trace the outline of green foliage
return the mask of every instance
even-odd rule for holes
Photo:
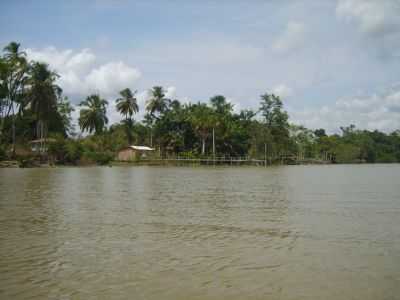
[[[341,163],[348,163],[361,162],[360,157],[360,148],[356,146],[351,144],[342,143],[337,145],[335,149],[336,157],[336,162]]]
[[[138,92],[136,90],[133,94],[130,89],[126,88],[120,92],[121,98],[116,99],[116,105],[117,111],[121,113],[126,118],[123,121],[125,128],[128,144],[132,144],[133,138],[133,134],[132,130],[134,123],[132,116],[133,114],[138,112],[139,108],[137,103],[137,99],[133,96]]]
[[[106,164],[114,157],[119,149],[131,144],[152,146],[163,156],[183,155],[190,157],[197,157],[214,155],[221,156],[249,156],[253,158],[264,159],[266,155],[277,161],[283,156],[319,159],[329,159],[333,162],[342,163],[365,162],[400,162],[400,130],[388,134],[377,131],[358,130],[355,125],[340,127],[341,134],[328,135],[322,127],[313,131],[303,127],[289,124],[289,117],[280,98],[273,94],[266,93],[260,96],[260,106],[258,111],[246,110],[237,113],[233,110],[234,106],[222,95],[216,95],[207,102],[200,102],[193,104],[182,104],[177,100],[167,99],[165,89],[159,85],[150,89],[150,98],[146,104],[146,113],[142,122],[136,122],[133,117],[139,110],[135,92],[127,88],[120,92],[120,96],[116,101],[116,108],[122,117],[121,123],[112,124],[108,129],[107,108],[108,102],[99,95],[90,95],[80,103],[79,125],[81,130],[89,135],[77,140],[69,138],[73,134],[72,117],[73,107],[56,82],[59,76],[44,63],[28,62],[18,43],[11,42],[0,57],[0,146],[0,160],[5,158],[5,149],[12,149],[13,155],[17,146],[26,151],[29,140],[50,136],[56,140],[48,144],[48,154],[55,162],[65,164],[93,163]]]
[[[134,97],[137,92],[136,90],[133,94],[130,89],[128,88],[127,88],[121,91],[120,92],[121,98],[116,99],[116,103],[117,103],[116,107],[118,112],[119,112],[127,118],[131,118],[133,114],[138,112],[139,108],[137,103],[137,99]]]
[[[5,146],[0,144],[0,161],[8,159],[7,158],[6,150]]]
[[[57,110],[60,122],[62,126],[65,133],[65,134],[69,134],[73,133],[74,127],[72,123],[72,119],[71,115],[74,110],[75,110],[71,105],[67,97],[62,97],[64,98],[60,98],[59,102],[57,104]]]
[[[112,152],[97,152],[87,151],[83,153],[84,160],[90,162],[94,162],[100,165],[106,165],[110,163],[113,160],[114,156]]]
[[[103,132],[105,126],[108,122],[108,119],[106,115],[106,110],[108,103],[105,99],[102,99],[98,94],[92,94],[86,98],[86,100],[81,102],[79,106],[84,107],[80,111],[79,121],[79,125],[82,131],[87,131],[90,133],[95,132],[95,134],[99,134]]]
[[[82,156],[83,152],[83,148],[82,144],[78,141],[70,139],[68,139],[65,143],[64,147],[65,155],[64,153],[64,158],[66,162],[74,164],[78,163]]]
[[[169,100],[165,98],[165,93],[164,89],[160,86],[154,86],[151,90],[151,97],[148,102],[146,108],[152,119],[158,119],[160,115],[164,113],[168,107],[168,102]]]
[[[37,124],[36,133],[37,138],[45,138],[47,135],[49,123],[53,120],[55,115],[58,119],[60,117],[57,108],[57,103],[62,91],[60,87],[55,84],[58,75],[54,72],[50,70],[47,64],[37,62],[32,64],[32,66],[30,70],[29,87],[26,97],[27,103],[35,116]]]

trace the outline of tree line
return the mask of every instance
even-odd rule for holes
[[[74,109],[68,98],[63,95],[62,88],[57,85],[58,74],[51,69],[48,64],[28,60],[25,52],[20,50],[20,44],[11,41],[4,49],[0,59],[0,159],[5,159],[23,156],[29,141],[36,139],[43,140],[52,139],[48,146],[48,153],[60,163],[80,163],[91,162],[106,163],[115,157],[115,153],[125,146],[134,144],[147,145],[155,148],[160,156],[180,155],[188,157],[223,156],[245,156],[257,159],[269,158],[271,162],[282,161],[282,157],[295,157],[307,159],[327,160],[340,163],[355,162],[400,162],[400,130],[388,134],[377,130],[373,131],[359,130],[353,125],[341,128],[341,134],[328,135],[324,129],[312,130],[290,123],[288,115],[279,96],[269,93],[261,94],[259,109],[245,109],[235,113],[233,105],[222,95],[216,95],[207,102],[187,103],[183,104],[177,99],[168,99],[164,87],[156,86],[149,90],[150,96],[144,108],[138,107],[137,92],[127,88],[121,91],[115,101],[116,109],[121,115],[121,121],[110,125],[107,116],[108,102],[98,94],[90,94],[78,104],[79,112],[78,125],[84,136],[76,134],[71,115]],[[134,116],[142,109],[146,112],[142,121],[136,121]]]

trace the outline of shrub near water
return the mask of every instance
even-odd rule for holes
[[[97,152],[87,151],[83,153],[83,159],[82,157],[83,162],[88,163],[96,163],[100,165],[105,165],[109,164],[112,160],[114,156],[111,152]]]
[[[5,147],[2,146],[4,145],[0,145],[0,161],[5,160],[6,160],[7,157]]]

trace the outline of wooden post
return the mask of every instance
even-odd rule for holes
[[[266,168],[267,164],[267,145],[265,142],[264,147],[265,145],[264,149],[265,147],[264,152],[264,164]]]
[[[213,126],[213,132],[212,130],[213,138],[213,163],[215,166],[215,129]]]

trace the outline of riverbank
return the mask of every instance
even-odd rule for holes
[[[222,166],[258,166],[260,167],[282,165],[323,165],[332,164],[331,162],[318,160],[308,160],[300,161],[295,163],[291,162],[275,162],[251,159],[246,160],[242,159],[229,159],[223,160],[201,159],[148,159],[150,160],[127,161],[112,161],[107,164],[102,164],[85,162],[74,164],[62,164],[51,162],[41,162],[37,160],[14,160],[0,161],[0,168],[41,168],[64,167],[86,167],[103,165],[104,166],[213,166],[217,165]]]

